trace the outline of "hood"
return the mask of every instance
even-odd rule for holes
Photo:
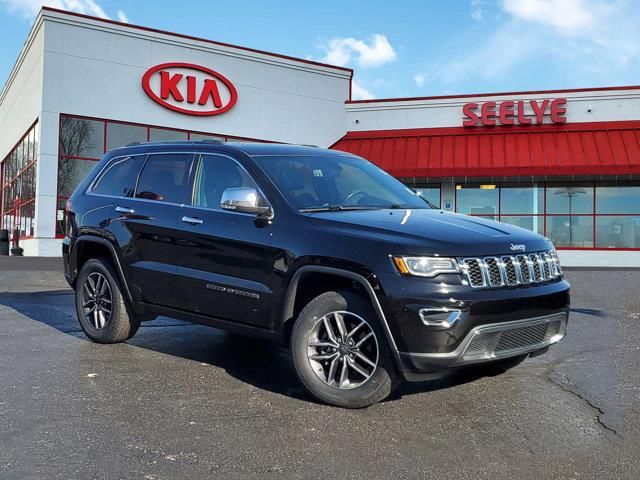
[[[310,221],[318,227],[335,229],[349,235],[358,236],[377,237],[382,241],[390,242],[402,248],[410,255],[431,255],[435,254],[458,257],[469,256],[509,255],[527,252],[543,251],[553,248],[551,242],[542,236],[522,228],[481,218],[429,209],[385,209],[383,210],[360,210],[314,213],[310,215]]]

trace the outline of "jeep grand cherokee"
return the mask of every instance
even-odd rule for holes
[[[344,407],[364,407],[386,398],[401,380],[429,379],[451,369],[473,364],[504,369],[564,338],[568,315],[569,287],[563,276],[554,247],[548,239],[518,227],[435,209],[416,193],[365,159],[350,154],[310,147],[274,144],[185,142],[135,144],[108,152],[72,195],[65,209],[66,236],[63,243],[66,279],[75,290],[78,321],[89,338],[100,343],[122,342],[134,336],[141,322],[162,315],[267,338],[288,345],[298,377],[311,394],[325,402]]]

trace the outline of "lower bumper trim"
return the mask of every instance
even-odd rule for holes
[[[439,370],[472,364],[486,362],[536,352],[562,340],[566,334],[567,312],[561,312],[545,316],[520,320],[481,325],[471,329],[454,351],[446,353],[422,353],[400,352],[405,369],[417,372],[434,372]]]

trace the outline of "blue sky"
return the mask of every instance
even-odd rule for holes
[[[204,0],[172,1],[76,0],[0,0],[0,82],[8,76],[40,5],[44,4],[143,25],[285,54],[353,67],[355,71],[354,97],[376,98],[640,84],[640,0],[405,0],[274,1],[264,0],[232,1]]]

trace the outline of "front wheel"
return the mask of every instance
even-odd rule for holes
[[[301,312],[296,320],[291,339],[291,350],[296,371],[301,381],[310,393],[320,400],[333,405],[349,408],[363,408],[383,400],[394,390],[399,378],[390,350],[376,314],[367,300],[352,291],[327,292],[315,298]]]

